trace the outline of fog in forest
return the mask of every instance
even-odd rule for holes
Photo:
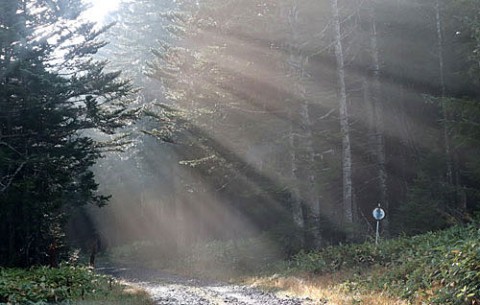
[[[9,0],[0,0],[0,258],[0,304],[305,304],[431,304],[452,305],[479,304],[480,146],[480,0]]]
[[[109,71],[122,70],[122,77],[130,79],[138,90],[132,94],[132,106],[143,110],[137,122],[122,129],[128,136],[122,151],[107,151],[93,168],[102,194],[112,194],[108,207],[99,208],[89,207],[75,217],[70,226],[73,243],[79,244],[93,234],[98,235],[105,249],[143,249],[139,259],[167,260],[206,245],[224,244],[223,248],[252,246],[262,258],[285,258],[303,249],[309,250],[350,241],[357,242],[372,239],[375,227],[372,211],[380,203],[388,215],[382,223],[382,235],[414,234],[445,227],[461,219],[465,212],[478,208],[475,161],[470,153],[479,150],[470,140],[470,128],[456,124],[471,121],[473,116],[466,112],[470,100],[478,99],[478,36],[468,18],[475,18],[468,5],[450,1],[390,0],[386,1],[236,0],[122,1],[104,17],[104,23],[115,22],[101,38],[110,43],[96,55],[109,61]]]

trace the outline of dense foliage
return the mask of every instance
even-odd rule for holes
[[[86,300],[85,304],[91,303],[102,304],[149,304],[149,299],[144,295],[140,295],[134,296],[123,293],[123,286],[115,280],[109,277],[95,274],[90,269],[83,267],[62,266],[61,268],[54,268],[40,267],[27,270],[23,269],[6,269],[0,268],[0,302],[11,304],[44,304],[48,303],[63,304],[83,304],[80,300]]]
[[[0,301],[5,303],[9,303],[45,302],[60,302],[66,299],[80,298],[93,293],[99,288],[103,288],[108,287],[108,278],[95,275],[87,269],[65,267],[52,269],[45,267],[29,270],[17,269],[1,269]]]
[[[87,204],[104,205],[109,197],[97,194],[97,187],[91,167],[101,155],[102,148],[115,147],[115,141],[102,143],[94,139],[95,129],[110,134],[133,119],[134,111],[128,108],[126,96],[132,91],[129,83],[119,79],[119,72],[106,73],[104,69],[106,63],[92,59],[92,55],[106,44],[97,38],[105,29],[97,29],[94,24],[79,19],[85,7],[80,0],[36,1],[7,0],[0,3],[0,218],[4,220],[0,225],[0,265],[28,266],[34,264],[45,264],[56,265],[64,249],[63,241],[66,216],[76,207]]]
[[[480,230],[477,223],[464,227],[456,226],[447,230],[415,236],[384,241],[377,247],[370,242],[359,245],[350,245],[330,247],[318,252],[301,253],[295,256],[289,265],[290,272],[307,272],[315,274],[335,273],[341,271],[348,271],[350,279],[343,283],[346,289],[353,290],[363,289],[367,290],[386,291],[390,294],[414,301],[421,301],[431,304],[476,304],[480,299],[480,261],[479,244]]]

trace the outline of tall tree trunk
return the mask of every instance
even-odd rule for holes
[[[308,225],[311,229],[313,241],[313,247],[318,249],[321,245],[321,239],[319,226],[320,210],[316,185],[316,176],[314,166],[315,159],[310,111],[310,103],[307,97],[306,78],[306,64],[308,59],[299,47],[302,43],[299,31],[299,9],[297,0],[293,0],[288,11],[288,18],[291,37],[288,62],[289,68],[294,79],[294,95],[299,103],[299,107],[295,107],[298,111],[298,116],[300,120],[300,128],[301,136],[297,148],[302,149],[303,164],[298,164],[297,168],[301,166],[307,179],[304,183],[303,191],[301,193],[303,198],[311,213],[310,217],[304,217],[304,219],[310,219],[313,221]],[[297,157],[296,162],[300,162]],[[301,180],[296,177],[298,182]]]
[[[371,0],[369,8],[369,16],[371,28],[370,39],[370,48],[372,68],[372,87],[370,91],[370,97],[372,101],[374,118],[374,147],[376,159],[376,165],[379,194],[379,202],[388,213],[389,207],[387,185],[386,156],[385,151],[384,126],[384,104],[380,96],[381,92],[380,85],[380,67],[376,21],[376,16],[374,2]],[[388,217],[383,220],[383,227],[385,232],[388,233],[389,229],[389,221]]]
[[[438,61],[441,93],[441,104],[442,110],[444,147],[446,162],[446,182],[451,186],[455,188],[455,193],[453,198],[461,212],[466,210],[466,203],[464,191],[459,188],[460,184],[460,180],[459,176],[456,156],[452,150],[450,135],[448,129],[448,122],[450,119],[450,115],[447,108],[445,75],[444,52],[444,46],[442,10],[440,0],[435,0],[435,15],[436,25]]]
[[[441,102],[443,121],[443,129],[444,145],[446,161],[446,175],[447,183],[453,186],[453,168],[451,150],[450,139],[447,126],[449,114],[446,105],[446,92],[445,79],[444,56],[443,52],[444,42],[442,27],[441,8],[440,4],[440,0],[435,0],[435,15],[436,25],[437,45],[439,76],[441,95]]]
[[[305,230],[305,219],[301,200],[299,192],[298,183],[297,170],[298,172],[297,163],[297,157],[295,136],[294,119],[293,113],[291,111],[290,116],[290,127],[288,141],[289,139],[289,157],[290,161],[289,176],[289,184],[290,201],[292,212],[292,217],[294,223],[302,233],[299,237],[301,246],[303,247],[305,242],[303,233]]]
[[[346,89],[345,78],[345,70],[343,49],[338,4],[338,0],[330,0],[331,7],[333,18],[333,23],[335,46],[336,68],[338,87],[338,99],[340,111],[340,120],[342,139],[342,163],[343,185],[343,221],[345,224],[349,224],[353,223],[352,190],[352,162],[350,136],[349,116],[348,109]]]
[[[321,210],[317,188],[317,179],[315,171],[315,151],[313,147],[313,141],[312,126],[310,112],[310,102],[305,98],[302,103],[301,116],[304,140],[305,141],[304,145],[306,156],[306,178],[307,178],[305,199],[312,212],[312,218],[313,220],[312,227],[313,247],[318,250],[322,245],[322,237],[320,233],[320,218]]]
[[[452,150],[450,135],[448,129],[448,122],[450,119],[450,115],[447,108],[445,74],[444,52],[444,44],[442,10],[440,0],[435,0],[435,17],[436,25],[437,47],[438,65],[441,96],[442,118],[443,122],[442,126],[443,130],[444,150],[446,162],[446,182],[455,189],[452,200],[456,203],[460,211],[466,211],[466,204],[464,191],[459,188],[460,184],[459,172],[456,165],[457,161],[456,156]]]
[[[290,122],[289,132],[290,166],[290,200],[292,208],[293,220],[302,233],[300,235],[302,248],[305,244],[305,217],[301,200],[299,187],[298,168],[297,146],[295,134],[296,134],[296,116],[294,111],[296,104],[294,103],[290,108],[289,120]],[[296,20],[298,17],[298,8],[295,0],[293,4],[288,11],[288,20],[291,28],[295,26]],[[288,62],[290,69],[296,64],[295,55],[293,54],[295,46],[289,46],[289,54]],[[293,41],[295,41],[295,31],[293,31]]]
[[[14,260],[17,246],[16,248],[16,235],[17,229],[15,226],[16,221],[15,223],[14,217],[10,209],[10,212],[6,215],[9,215],[8,220],[9,235],[8,238],[8,251],[7,256],[8,260],[7,260],[9,264],[15,264]]]
[[[174,220],[174,224],[172,226],[175,232],[175,236],[173,237],[174,247],[175,247],[174,251],[179,251],[183,246],[183,241],[185,237],[184,227],[183,220],[183,210],[182,203],[183,199],[181,193],[183,188],[182,181],[180,177],[181,173],[181,169],[179,164],[178,159],[181,154],[177,147],[174,147],[166,153],[169,154],[168,160],[169,162],[170,180],[171,186],[170,193],[171,191],[170,201],[170,205],[169,209],[170,217]]]

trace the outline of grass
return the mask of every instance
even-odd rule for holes
[[[154,305],[148,294],[142,289],[121,283],[117,283],[109,292],[108,294],[98,295],[93,294],[88,296],[83,300],[75,300],[67,302],[66,304],[77,305],[112,305],[116,304],[123,305]]]
[[[355,292],[350,291],[344,287],[343,283],[348,279],[349,275],[344,273],[335,273],[326,275],[312,277],[306,274],[294,276],[284,276],[256,277],[246,279],[244,283],[266,290],[276,291],[279,295],[313,299],[322,303],[334,305],[355,304],[382,305],[407,305],[409,302],[391,296],[385,293],[380,293],[371,291]]]

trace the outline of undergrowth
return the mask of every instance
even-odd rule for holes
[[[96,274],[86,267],[63,266],[59,268],[38,267],[29,269],[10,269],[0,268],[0,303],[15,304],[45,304],[49,303],[72,304],[144,304],[150,304],[147,294],[137,293],[133,294],[125,292],[125,287],[111,278],[106,276]]]
[[[473,224],[465,227],[457,226],[443,231],[411,237],[404,237],[383,242],[377,247],[372,243],[331,247],[315,252],[302,252],[295,256],[292,261],[283,266],[290,273],[305,273],[315,275],[329,274],[341,271],[347,271],[352,276],[341,284],[344,289],[351,292],[360,291],[381,291],[416,303],[452,305],[480,304],[480,230],[478,226]]]
[[[181,263],[185,267],[198,273],[215,276],[215,270],[233,275],[241,275],[256,272],[267,267],[270,262],[276,261],[281,257],[276,245],[265,236],[260,236],[255,238],[244,239],[236,241],[215,241],[208,243],[195,245],[187,254]]]
[[[185,274],[220,278],[254,276],[266,279],[273,279],[268,274],[283,274],[291,279],[299,279],[315,282],[316,279],[331,279],[325,289],[333,291],[338,294],[343,293],[359,304],[356,296],[360,295],[374,298],[376,293],[383,296],[386,303],[397,299],[413,304],[464,305],[480,305],[480,231],[478,222],[467,226],[457,226],[441,231],[410,237],[406,236],[381,242],[378,246],[371,242],[328,247],[320,251],[300,252],[289,261],[281,261],[280,250],[265,236],[236,241],[214,241],[202,244],[192,245],[190,249],[177,254],[173,260],[159,255],[161,247],[150,243],[127,246],[113,251],[112,255],[128,260],[141,254],[144,259],[148,248],[149,265]],[[268,281],[274,289],[279,279]]]
[[[278,246],[265,235],[261,235],[256,237],[238,240],[220,241],[214,240],[190,245],[190,246],[182,251],[172,252],[168,252],[170,248],[166,248],[164,244],[147,241],[138,242],[110,249],[107,257],[114,262],[121,263],[138,262],[154,268],[172,271],[175,273],[187,274],[191,276],[206,277],[218,279],[227,279],[238,276],[248,274],[257,273],[261,270],[266,270],[272,263],[280,260],[281,256]]]

